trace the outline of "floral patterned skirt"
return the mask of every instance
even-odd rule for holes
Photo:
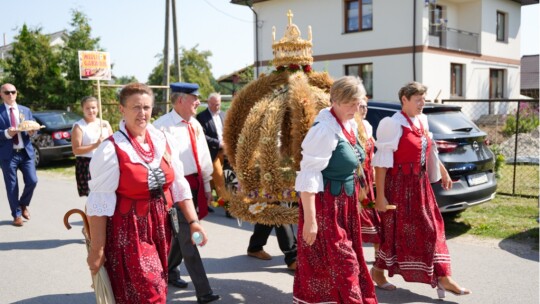
[[[380,232],[380,218],[378,212],[373,208],[362,208],[360,212],[361,224],[362,241],[365,243],[373,243],[377,244],[380,243],[379,230]]]
[[[326,192],[316,194],[316,216],[318,231],[315,243],[309,247],[303,240],[302,235],[304,222],[302,205],[300,204],[299,213],[297,270],[295,274],[293,292],[293,303],[340,303],[344,304],[351,303],[377,303],[374,287],[364,259],[360,229],[360,220],[358,212],[357,190],[353,196],[347,196],[344,191],[337,197],[332,196],[327,186]]]
[[[88,182],[90,179],[89,164],[92,158],[84,157],[76,157],[75,162],[75,173],[78,193],[80,197],[84,196],[88,196],[89,190]]]
[[[171,230],[165,205],[162,199],[142,200],[138,201],[126,198],[119,197],[114,215],[107,221],[107,237],[105,250],[106,260],[105,265],[110,278],[116,303],[166,303],[168,274],[167,267],[167,260],[171,235]]]
[[[388,269],[389,277],[399,273],[405,281],[425,283],[435,287],[439,276],[451,276],[450,257],[446,243],[443,219],[439,210],[430,184],[424,170],[418,174],[405,174],[401,172],[393,174],[388,170],[385,181],[385,192],[388,202],[396,205],[396,209],[381,213],[381,236],[382,240],[376,261],[375,266],[381,269]]]

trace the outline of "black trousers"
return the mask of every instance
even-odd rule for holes
[[[284,262],[289,265],[296,261],[297,253],[297,243],[296,236],[293,229],[293,226],[289,224],[277,226],[269,226],[261,224],[255,224],[253,233],[249,241],[248,252],[256,252],[262,250],[267,243],[268,238],[272,232],[272,228],[276,230],[276,235],[280,249],[285,254]]]
[[[179,266],[184,259],[185,265],[196,291],[196,296],[199,297],[207,295],[213,292],[210,286],[197,246],[192,244],[191,237],[190,226],[183,214],[178,207],[176,207],[178,212],[178,220],[180,229],[178,235],[172,239],[170,252],[168,258],[168,271],[170,279],[176,279],[180,278],[180,273]],[[196,201],[197,193],[193,193],[195,205],[197,205]]]

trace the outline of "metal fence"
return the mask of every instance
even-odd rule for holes
[[[498,193],[518,196],[533,197],[539,197],[539,100],[537,99],[472,100],[448,99],[441,102],[462,106],[462,112],[477,124],[487,135],[489,146],[496,156],[496,173],[498,180]]]

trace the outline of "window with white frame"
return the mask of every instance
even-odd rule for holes
[[[364,86],[366,90],[367,96],[369,98],[373,98],[373,63],[366,63],[362,64],[345,65],[345,74],[351,76],[357,76],[361,78]]]

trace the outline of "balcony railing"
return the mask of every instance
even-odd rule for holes
[[[446,27],[442,27],[433,33],[430,33],[429,38],[429,46],[458,51],[463,52],[467,52],[471,53],[480,54],[479,34],[457,29]]]

